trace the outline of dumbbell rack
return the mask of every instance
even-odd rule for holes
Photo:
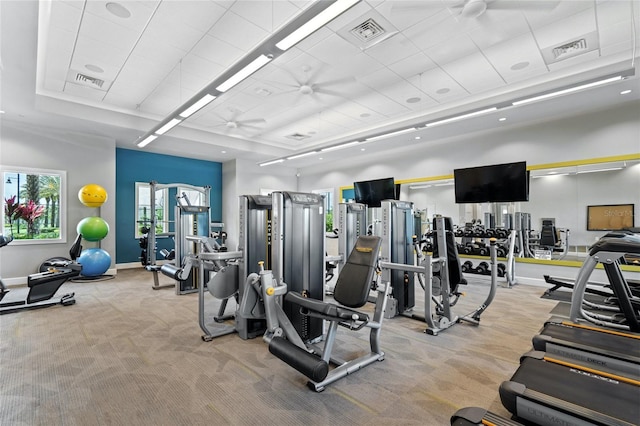
[[[506,263],[498,262],[497,269],[497,275],[501,278],[506,278],[506,286],[510,287],[516,284],[514,271],[515,231],[509,231],[503,228],[485,228],[481,226],[464,227],[454,230],[454,235],[462,240],[458,247],[459,254],[465,257],[479,258],[480,262],[475,265],[473,261],[469,259],[465,260],[462,264],[462,272],[487,276],[491,275],[491,269],[489,263],[484,258],[489,256],[488,239],[495,238],[502,240],[502,244],[498,244],[498,257],[502,258],[506,258]]]

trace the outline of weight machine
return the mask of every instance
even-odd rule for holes
[[[173,284],[160,285],[158,273],[162,267],[157,264],[157,237],[164,236],[174,236],[175,246],[171,253],[165,250],[160,253],[177,268],[182,267],[186,256],[195,250],[194,242],[187,239],[186,236],[191,235],[209,237],[211,230],[210,201],[210,186],[200,187],[182,183],[160,184],[152,180],[150,187],[151,218],[143,223],[148,224],[148,230],[146,251],[143,247],[143,257],[142,262],[147,270],[153,273],[153,290],[174,286],[178,295],[197,292],[199,284],[198,277],[190,274],[183,280],[174,280]],[[202,205],[193,205],[185,192],[176,195],[176,204],[174,208],[174,231],[157,235],[156,225],[162,222],[157,217],[155,209],[156,197],[156,191],[171,188],[199,192],[204,198]]]

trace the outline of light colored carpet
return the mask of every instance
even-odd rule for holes
[[[203,343],[197,320],[197,294],[178,296],[171,289],[151,290],[152,274],[138,269],[120,271],[114,281],[65,283],[59,291],[76,293],[76,305],[55,307],[0,316],[0,425],[231,425],[448,425],[451,414],[463,406],[482,406],[507,416],[499,401],[498,386],[516,371],[520,355],[531,348],[531,338],[541,327],[556,302],[539,298],[544,288],[521,285],[511,289],[499,288],[494,302],[484,314],[479,328],[462,323],[434,337],[424,333],[425,323],[402,317],[384,320],[381,343],[387,358],[331,385],[323,393],[314,393],[305,386],[306,378],[270,354],[261,338],[246,341],[233,334]],[[484,299],[489,283],[469,276],[470,284],[462,289],[468,293],[455,308],[460,314],[468,313]],[[368,332],[340,331],[336,349],[340,355],[368,351]],[[213,316],[218,301],[208,303]]]

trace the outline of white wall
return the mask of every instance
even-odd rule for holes
[[[270,167],[268,173],[254,162],[239,159],[223,163],[223,220],[228,237],[227,246],[230,250],[236,250],[238,242],[238,208],[239,204],[238,197],[242,195],[253,195],[260,194],[263,189],[293,191],[298,191],[297,170],[286,167]]]
[[[81,187],[89,183],[99,184],[106,189],[109,197],[107,201],[100,209],[99,215],[112,227],[109,234],[100,242],[100,246],[112,255],[111,273],[115,272],[115,171],[115,140],[95,136],[66,133],[57,135],[52,131],[28,129],[23,129],[4,122],[1,131],[0,165],[8,166],[66,171],[66,231],[67,239],[66,243],[21,245],[12,243],[0,250],[0,274],[6,284],[19,284],[26,283],[26,275],[37,272],[39,266],[43,261],[52,257],[68,257],[70,248],[77,235],[76,228],[77,224],[83,217],[98,215],[98,209],[86,207],[78,199],[77,194]],[[83,248],[97,247],[99,243],[83,242]]]

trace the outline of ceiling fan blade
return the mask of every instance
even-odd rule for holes
[[[254,123],[265,123],[266,121],[265,119],[261,118],[256,118],[258,119],[253,119],[241,120],[238,122],[240,125],[244,125]]]
[[[347,83],[351,83],[355,82],[355,78],[350,76],[351,77],[348,77],[337,79],[321,82],[316,83],[313,85],[314,89],[329,86],[333,86]]]
[[[260,130],[264,129],[262,127],[249,125],[245,124],[242,124],[238,127],[240,128],[247,129]]]
[[[410,1],[402,1],[394,2],[390,13],[413,13],[430,8],[430,9],[443,8],[449,8],[462,6],[465,2],[465,0],[414,0]]]
[[[314,90],[314,94],[316,93],[344,98],[344,94],[340,93],[340,92],[319,88]]]

